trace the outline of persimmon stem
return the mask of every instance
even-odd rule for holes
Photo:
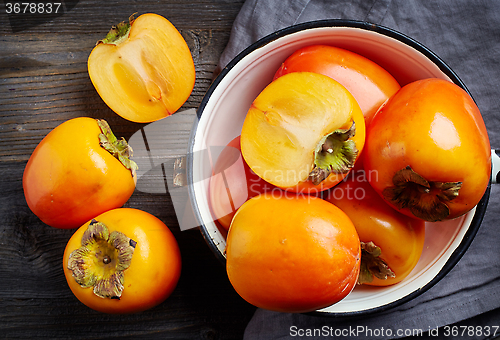
[[[135,13],[129,17],[129,22],[124,21],[116,25],[112,26],[110,30],[104,39],[98,41],[96,44],[97,45],[101,43],[118,45],[119,44],[128,38],[132,24],[135,19],[134,17]]]
[[[124,289],[124,272],[130,265],[136,243],[122,233],[117,231],[110,232],[105,224],[93,219],[83,234],[81,241],[81,247],[75,250],[70,254],[67,265],[67,268],[72,271],[72,275],[76,282],[83,288],[88,288],[92,287],[94,294],[102,298],[119,299]]]
[[[358,278],[358,284],[362,284],[371,283],[375,277],[376,278],[383,280],[396,277],[395,273],[391,269],[387,263],[381,258],[382,252],[381,248],[377,246],[371,241],[369,242],[361,242],[362,255],[361,262],[360,274]]]
[[[444,220],[449,216],[450,212],[448,205],[450,201],[458,197],[462,182],[447,182],[429,181],[415,171],[409,166],[395,172],[392,180],[394,185],[383,190],[383,196],[392,203],[399,209],[408,208],[415,217],[428,221],[433,222]]]
[[[332,173],[340,174],[344,174],[350,171],[354,164],[357,157],[358,153],[355,143],[351,138],[354,136],[356,131],[354,121],[349,129],[338,129],[323,137],[318,144],[315,151],[315,158],[314,167],[309,176],[314,185],[318,185]]]
[[[108,123],[102,119],[98,119],[97,122],[101,130],[99,137],[100,145],[122,163],[127,169],[131,171],[132,177],[136,177],[136,171],[138,168],[137,164],[133,160],[129,159],[133,156],[133,150],[128,144],[124,138],[120,139],[117,139],[111,130]]]

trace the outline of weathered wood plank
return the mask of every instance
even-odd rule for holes
[[[224,267],[211,252],[197,229],[180,231],[170,195],[166,193],[152,193],[136,190],[125,206],[136,208],[152,213],[166,223],[172,230],[179,244],[183,261],[183,271],[177,288],[168,300],[149,311],[132,315],[106,315],[91,310],[78,301],[68,288],[62,269],[62,253],[74,230],[59,230],[46,226],[29,209],[25,201],[22,186],[22,176],[27,160],[38,143],[51,129],[70,118],[84,116],[107,119],[117,136],[122,136],[128,139],[145,126],[121,119],[105,105],[93,87],[88,76],[86,62],[95,41],[103,37],[111,25],[126,18],[132,13],[154,12],[165,16],[181,31],[191,50],[195,63],[197,79],[193,92],[182,109],[197,108],[212,81],[212,76],[220,55],[228,40],[232,23],[244,0],[198,0],[128,1],[78,1],[72,10],[49,22],[14,33],[4,12],[0,13],[0,197],[0,338],[88,339],[116,337],[135,339],[241,339],[245,325],[255,310],[235,293],[226,276]],[[184,124],[180,124],[185,131],[178,131],[180,136],[189,132]]]

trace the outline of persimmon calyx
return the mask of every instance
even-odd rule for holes
[[[323,137],[318,144],[315,150],[315,155],[314,166],[309,175],[309,179],[313,182],[314,185],[318,185],[329,176],[332,172],[338,174],[345,174],[353,167],[358,154],[358,150],[356,147],[355,142],[351,139],[355,134],[356,130],[354,121],[349,129],[338,129]]]
[[[88,288],[93,287],[94,294],[102,298],[120,299],[124,288],[124,272],[130,265],[136,244],[138,244],[121,232],[115,231],[110,233],[106,225],[93,219],[86,230],[83,234],[81,242],[82,246],[71,253],[68,260],[67,268],[72,271],[72,275],[78,284],[83,288]]]
[[[395,186],[384,189],[382,193],[384,197],[395,205],[399,209],[408,208],[413,215],[421,219],[432,222],[440,221],[448,217],[450,213],[448,203],[458,197],[462,182],[447,182],[429,181],[415,171],[409,166],[395,172],[392,181]]]
[[[388,265],[381,257],[382,253],[381,248],[377,246],[371,241],[367,243],[360,241],[362,253],[360,267],[360,273],[358,279],[358,284],[372,283],[374,277],[383,280],[390,278],[394,278],[396,276],[395,274]]]
[[[108,44],[112,44],[117,45],[128,38],[129,34],[132,24],[135,19],[134,17],[135,13],[129,17],[129,22],[124,21],[116,25],[112,26],[110,30],[104,39],[98,41],[96,44],[97,45],[101,43]]]
[[[97,123],[101,130],[99,137],[100,146],[106,150],[123,164],[127,169],[131,171],[132,177],[136,177],[136,171],[138,168],[137,164],[133,160],[129,159],[133,156],[133,149],[128,144],[124,138],[117,139],[110,128],[108,123],[102,119],[98,119]]]

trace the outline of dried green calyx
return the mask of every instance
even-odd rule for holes
[[[136,14],[132,14],[129,18],[128,22],[124,21],[116,25],[112,26],[112,27],[104,39],[98,41],[97,44],[103,43],[108,44],[114,44],[116,45],[127,39],[133,22],[135,20],[134,15]]]
[[[377,246],[371,241],[366,243],[361,241],[362,258],[361,256],[360,273],[358,279],[358,284],[371,283],[375,277],[382,280],[386,280],[388,278],[394,278],[395,274],[388,265],[381,257],[382,253],[381,249]]]
[[[399,209],[408,208],[413,215],[421,219],[432,222],[444,220],[449,216],[450,212],[448,205],[449,202],[458,197],[462,182],[446,182],[428,181],[423,177],[417,173],[409,166],[397,171],[393,177],[393,187],[386,188],[383,192],[384,198],[391,202]]]
[[[314,167],[309,176],[314,185],[318,185],[332,173],[341,174],[346,174],[354,166],[358,153],[355,143],[351,138],[354,136],[356,131],[354,121],[349,129],[339,129],[323,137],[320,141],[315,151],[315,156]]]
[[[93,293],[102,298],[120,299],[124,288],[124,272],[130,265],[136,244],[136,242],[117,230],[110,233],[106,225],[93,219],[83,235],[81,242],[82,246],[71,253],[68,260],[67,268],[72,271],[74,279],[83,288],[88,288],[93,287]]]
[[[97,123],[101,130],[101,132],[98,137],[99,137],[100,146],[106,150],[122,163],[127,169],[131,171],[132,177],[136,177],[136,171],[138,167],[136,163],[130,159],[133,155],[133,149],[131,148],[123,137],[121,139],[117,139],[110,128],[109,124],[103,119],[98,119]]]

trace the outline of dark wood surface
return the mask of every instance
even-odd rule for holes
[[[96,41],[103,37],[112,25],[128,18],[130,14],[152,12],[165,16],[181,31],[191,50],[196,68],[196,86],[182,109],[197,108],[210,84],[220,55],[227,43],[233,22],[244,0],[218,0],[100,1],[66,1],[64,14],[41,23],[28,24],[23,28],[11,24],[2,3],[0,15],[0,247],[0,338],[91,339],[103,338],[216,339],[241,339],[245,328],[255,309],[240,298],[233,290],[227,278],[223,264],[219,262],[207,245],[198,229],[180,230],[169,194],[150,194],[136,190],[125,206],[142,209],[158,217],[170,227],[178,241],[181,251],[183,263],[182,275],[175,291],[165,302],[150,310],[132,315],[108,315],[91,310],[76,299],[68,287],[62,269],[62,257],[65,246],[74,230],[54,229],[41,222],[28,208],[22,191],[22,175],[28,159],[35,147],[50,130],[70,118],[84,116],[106,119],[117,136],[129,138],[143,126],[123,119],[108,108],[100,98],[90,81],[87,70],[87,58]]]

